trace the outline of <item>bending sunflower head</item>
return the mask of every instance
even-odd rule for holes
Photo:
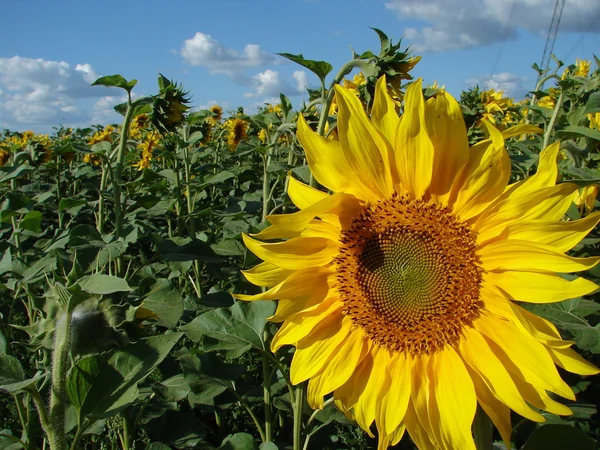
[[[313,408],[321,408],[327,395],[332,394],[340,408],[370,434],[374,423],[378,432],[380,450],[396,444],[407,430],[419,449],[475,449],[471,427],[478,404],[488,414],[505,441],[510,442],[510,410],[537,422],[545,420],[538,410],[570,415],[571,410],[551,397],[552,393],[573,400],[574,393],[559,375],[556,366],[578,374],[593,374],[599,371],[573,351],[551,323],[531,313],[516,302],[543,303],[556,302],[592,293],[598,286],[582,277],[569,282],[559,274],[583,271],[594,266],[599,258],[576,258],[565,255],[600,221],[600,212],[577,221],[560,221],[578,193],[576,184],[556,184],[558,144],[552,144],[541,153],[536,175],[509,185],[511,164],[503,138],[533,131],[523,124],[502,133],[486,122],[490,137],[470,148],[460,105],[445,90],[425,101],[419,79],[408,87],[404,100],[403,116],[399,117],[383,76],[378,82],[370,118],[353,92],[337,86],[338,139],[327,139],[313,132],[301,116],[298,125],[298,137],[313,175],[331,194],[317,190],[291,178],[288,192],[299,212],[267,217],[272,225],[253,238],[243,236],[247,247],[265,262],[243,273],[251,283],[271,288],[259,295],[236,295],[240,300],[280,300],[272,320],[283,323],[271,342],[273,352],[288,344],[296,347],[291,366],[292,383],[308,382],[307,398]]]

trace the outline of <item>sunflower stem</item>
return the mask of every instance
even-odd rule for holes
[[[293,405],[293,417],[294,421],[293,426],[293,450],[301,450],[302,420],[302,414],[304,398],[305,387],[303,382],[296,387],[295,394],[295,401]]]
[[[493,450],[493,430],[492,423],[490,419],[480,406],[478,406],[473,425],[473,430],[474,438],[477,450]]]
[[[559,110],[561,109],[564,95],[564,91],[562,89],[557,100],[550,122],[547,127],[545,132],[542,146],[541,150],[545,149],[548,145],[552,131],[558,115]]]

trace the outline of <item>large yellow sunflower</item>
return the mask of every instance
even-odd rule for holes
[[[490,138],[469,148],[463,117],[457,101],[443,91],[425,102],[420,80],[407,87],[402,118],[398,116],[383,77],[378,81],[371,116],[367,116],[356,95],[337,86],[339,140],[325,139],[311,130],[301,116],[297,134],[315,178],[332,193],[325,193],[291,179],[288,193],[300,212],[267,217],[272,225],[256,236],[260,240],[279,240],[269,244],[244,236],[245,245],[264,262],[244,273],[251,283],[272,288],[259,295],[236,295],[243,300],[279,299],[278,308],[271,320],[284,322],[272,340],[273,352],[285,345],[295,345],[290,377],[295,384],[308,380],[307,398],[312,408],[323,408],[324,397],[332,393],[338,406],[370,434],[373,421],[378,429],[380,450],[399,442],[406,429],[419,449],[475,449],[471,428],[478,403],[487,413],[507,443],[511,439],[510,409],[535,422],[545,420],[538,410],[570,415],[570,409],[553,399],[552,394],[574,400],[574,393],[559,375],[556,365],[578,374],[593,374],[599,371],[573,351],[551,323],[527,311],[516,302],[549,303],[589,294],[598,287],[582,277],[569,282],[559,275],[593,268],[599,258],[576,258],[565,255],[600,221],[600,212],[576,221],[560,221],[578,193],[576,184],[556,184],[558,142],[541,152],[536,175],[508,185],[511,166],[503,138],[524,130],[527,125],[502,134],[488,123]]]

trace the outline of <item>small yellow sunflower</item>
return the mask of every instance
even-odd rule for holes
[[[222,118],[223,110],[221,106],[214,104],[216,105],[212,105],[209,109],[212,114],[213,115],[209,117],[209,121],[212,126],[216,125]]]
[[[270,243],[244,236],[247,247],[265,262],[243,273],[252,284],[272,288],[259,295],[236,295],[241,300],[279,299],[278,308],[271,320],[283,323],[271,342],[273,352],[285,345],[295,346],[290,375],[294,384],[308,381],[307,398],[313,408],[323,408],[325,396],[332,394],[338,407],[370,434],[375,422],[381,450],[398,443],[406,430],[420,449],[475,449],[471,428],[478,403],[489,416],[506,442],[511,442],[510,410],[539,423],[545,419],[535,408],[557,414],[571,414],[570,409],[553,399],[554,394],[573,400],[575,395],[559,375],[556,366],[577,374],[594,374],[599,371],[570,348],[553,325],[515,302],[551,303],[592,293],[599,286],[581,277],[569,282],[559,274],[586,270],[597,264],[599,258],[576,258],[565,255],[600,221],[600,212],[576,221],[560,221],[578,193],[576,184],[556,184],[558,143],[551,145],[541,153],[536,175],[509,185],[511,164],[500,132],[488,123],[490,138],[470,147],[459,103],[445,91],[425,101],[420,79],[409,86],[404,99],[404,115],[399,118],[383,77],[378,81],[370,118],[356,96],[342,87],[337,87],[339,139],[327,139],[312,131],[300,116],[297,133],[313,175],[331,194],[317,190],[291,178],[288,193],[300,212],[267,217],[272,225],[255,236]]]
[[[233,117],[228,119],[225,125],[229,132],[227,136],[227,140],[228,146],[230,151],[234,151],[237,147],[240,142],[247,139],[247,134],[249,123],[246,121],[238,117]]]

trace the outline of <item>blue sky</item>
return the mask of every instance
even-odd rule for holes
[[[357,51],[378,50],[380,41],[370,27],[380,28],[395,41],[401,39],[423,58],[412,73],[430,84],[436,81],[456,96],[471,85],[505,90],[509,95],[521,97],[534,86],[536,76],[530,66],[541,59],[555,0],[224,0],[217,1],[98,0],[3,0],[2,5],[3,22],[0,35],[0,128],[49,132],[53,126],[86,126],[97,123],[104,124],[120,120],[111,107],[122,100],[119,90],[88,86],[98,76],[118,73],[140,81],[134,90],[136,97],[157,92],[156,80],[159,72],[183,84],[193,94],[193,106],[201,109],[217,102],[229,111],[243,105],[250,114],[261,104],[276,100],[280,91],[289,96],[295,106],[301,105],[305,85],[316,87],[316,78],[301,67],[274,55],[279,52],[303,53],[306,58],[329,61],[337,69],[351,57],[350,47]],[[566,0],[554,53],[569,64],[577,57],[591,59],[593,54],[600,55],[600,0]]]

